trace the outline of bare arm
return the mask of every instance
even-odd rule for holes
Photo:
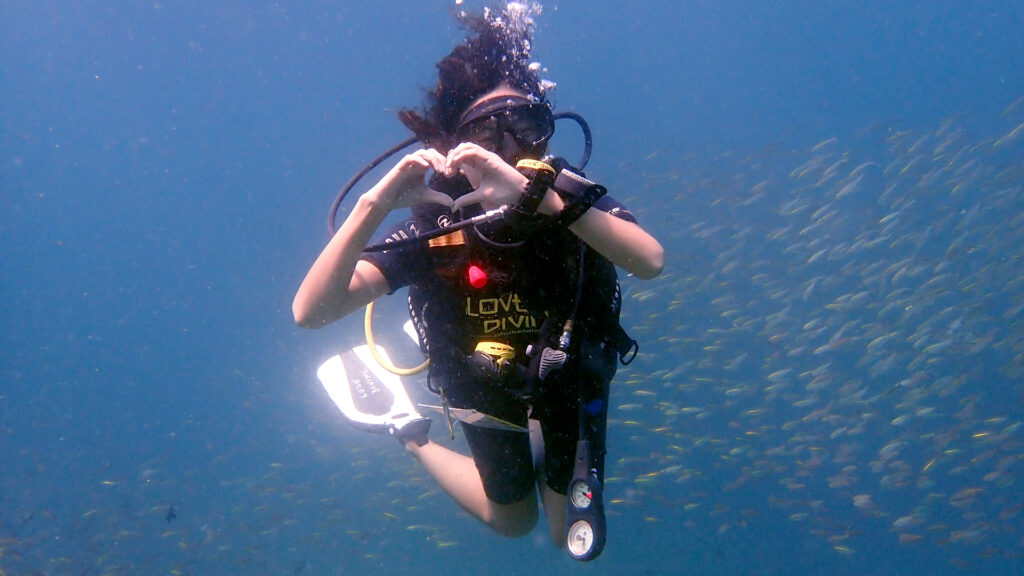
[[[354,311],[389,290],[386,280],[379,270],[367,262],[358,260],[363,248],[389,211],[363,195],[344,223],[319,256],[303,280],[293,301],[293,315],[297,324],[307,328],[316,328],[324,326]]]
[[[661,273],[664,263],[664,250],[658,241],[638,225],[592,207],[568,228],[607,259],[626,271],[644,279],[650,279]],[[475,191],[455,201],[454,208],[458,209],[465,205],[479,202],[487,209],[503,204],[513,204],[522,197],[527,183],[527,178],[496,155],[474,144],[464,143],[452,150],[448,157],[448,171],[461,170],[474,186]],[[557,194],[550,188],[538,209],[541,213],[552,215],[560,213],[565,204]]]
[[[360,308],[390,290],[387,282],[380,270],[368,262],[359,260],[360,254],[389,212],[395,209],[421,202],[435,202],[450,205],[452,200],[441,193],[427,189],[422,182],[427,169],[444,170],[445,157],[434,150],[420,150],[404,157],[380,182],[359,198],[354,208],[338,231],[315,261],[299,288],[293,302],[293,313],[296,324],[309,328],[322,327]]]
[[[588,245],[617,266],[642,279],[650,279],[660,275],[664,264],[664,249],[658,241],[637,224],[617,217],[610,213],[591,208],[568,227],[573,232]],[[558,214],[564,207],[564,203],[554,191],[548,190],[544,200],[538,210],[548,214]]]

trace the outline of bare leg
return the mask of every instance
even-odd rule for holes
[[[431,442],[421,447],[412,442],[407,442],[406,447],[421,463],[427,471],[452,498],[469,513],[479,519],[496,532],[504,536],[515,537],[528,534],[536,524],[538,515],[536,494],[532,490],[528,496],[516,503],[505,505],[496,503],[488,499],[485,493],[480,475],[472,458]]]
[[[567,506],[567,496],[559,494],[549,487],[545,482],[541,482],[540,490],[544,508],[547,517],[550,536],[553,542],[560,548],[564,546],[565,540],[565,518]]]
[[[537,473],[536,481],[541,495],[543,506],[547,519],[550,537],[558,547],[564,546],[564,524],[567,502],[567,497],[556,492],[548,486],[543,472],[544,452],[544,444],[542,430],[540,424],[537,420],[529,420],[531,448],[534,456],[534,466]]]

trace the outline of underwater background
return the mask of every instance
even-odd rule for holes
[[[455,2],[1,2],[0,10],[0,568],[2,575],[227,574],[907,574],[1024,574],[1024,189],[1024,4],[1013,2],[664,2],[548,1],[538,21],[533,54],[554,82],[556,110],[578,111],[590,121],[596,142],[587,175],[607,186],[667,248],[666,272],[651,282],[624,277],[624,327],[641,342],[641,354],[613,383],[605,495],[610,535],[603,555],[591,564],[576,564],[548,541],[544,526],[519,541],[494,536],[451,503],[393,439],[360,432],[346,425],[316,380],[315,368],[330,355],[362,342],[361,314],[316,332],[294,327],[289,306],[298,284],[327,239],[324,221],[331,199],[353,172],[406,135],[394,112],[418,104],[435,79],[434,64],[462,38],[451,17]],[[399,329],[406,307],[400,297],[378,306],[378,334],[408,363],[417,358]],[[555,138],[556,152],[575,159],[581,140],[572,124]]]

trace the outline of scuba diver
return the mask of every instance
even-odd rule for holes
[[[463,455],[428,439],[430,420],[412,412],[387,424],[389,430],[459,505],[502,536],[522,536],[533,530],[538,518],[538,490],[553,540],[579,559],[593,559],[603,546],[603,511],[600,504],[609,385],[619,362],[632,361],[638,346],[618,324],[620,296],[615,267],[647,280],[663,270],[663,247],[637,224],[631,213],[565,160],[545,156],[557,120],[544,92],[551,87],[528,62],[533,20],[512,2],[503,12],[458,15],[469,37],[438,63],[439,78],[422,109],[403,109],[398,115],[423,147],[404,156],[379,182],[363,193],[308,272],[293,301],[295,323],[306,328],[321,328],[403,287],[408,287],[410,314],[429,363],[428,387],[440,395],[446,409],[472,409],[530,433],[461,423],[472,456]],[[411,207],[410,216],[382,232],[383,244],[368,245],[389,213]],[[573,513],[587,519],[586,532],[577,531]]]

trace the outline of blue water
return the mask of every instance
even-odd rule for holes
[[[438,61],[460,38],[448,15],[453,2],[391,2],[368,3],[225,3],[1,2],[0,81],[0,301],[0,574],[429,574],[467,569],[480,573],[755,574],[1024,574],[1022,514],[1024,347],[1020,256],[1024,247],[1024,74],[1024,7],[1008,2],[676,3],[548,2],[539,20],[534,54],[557,84],[555,105],[583,113],[594,127],[595,149],[588,173],[622,198],[667,248],[667,271],[651,283],[626,278],[625,326],[641,341],[642,356],[616,378],[609,434],[609,544],[597,563],[578,566],[548,543],[542,529],[519,541],[492,536],[456,508],[392,440],[347,428],[315,380],[315,367],[335,351],[361,342],[360,318],[314,333],[293,327],[289,302],[326,238],[323,221],[332,196],[353,171],[406,134],[393,113],[420,100]],[[379,313],[397,326],[404,305],[392,301]],[[570,158],[579,148],[571,133],[557,143]]]

